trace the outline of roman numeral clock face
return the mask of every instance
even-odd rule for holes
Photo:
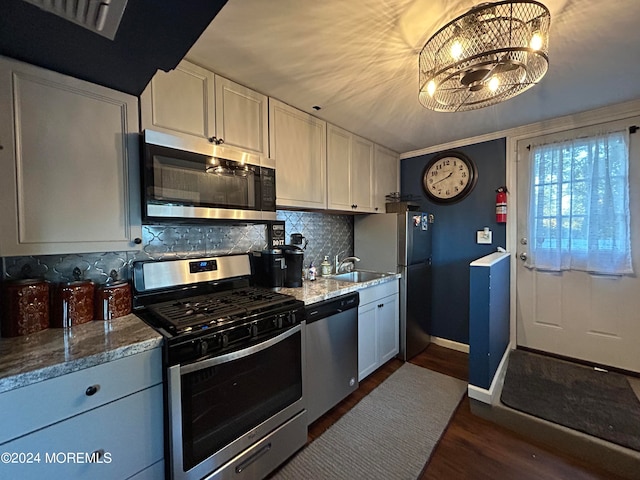
[[[465,155],[459,152],[446,152],[436,156],[428,163],[423,172],[422,185],[425,193],[432,202],[444,204],[453,203],[459,201],[468,195],[473,189],[477,180],[477,172],[475,164]]]

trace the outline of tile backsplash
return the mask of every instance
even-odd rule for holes
[[[6,257],[2,259],[2,277],[6,279],[41,278],[54,282],[75,280],[73,271],[77,266],[81,272],[81,278],[103,284],[114,269],[121,280],[130,278],[131,264],[136,261],[172,259],[232,254],[264,249],[267,245],[265,225],[256,224],[246,225],[174,225],[143,225],[143,248],[137,252],[113,252],[82,254]],[[353,253],[353,217],[349,215],[340,215],[325,213],[288,211],[277,211],[277,219],[285,222],[286,243],[290,243],[290,233],[302,233],[308,242],[305,252],[305,267],[312,261],[318,265],[327,254],[332,264],[336,254],[340,253],[340,258]]]
[[[219,226],[199,225],[143,225],[143,249],[135,255],[134,260],[159,260],[232,254],[264,249],[266,245],[266,225],[253,224],[249,225],[223,225]]]
[[[286,243],[290,244],[290,237],[292,233],[301,233],[308,242],[305,251],[304,266],[307,267],[312,260],[318,268],[325,255],[333,265],[336,254],[340,254],[340,259],[346,256],[353,255],[353,216],[312,212],[290,211],[277,211],[277,219],[285,222]]]

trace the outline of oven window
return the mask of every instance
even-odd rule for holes
[[[297,332],[269,348],[242,358],[194,372],[182,375],[181,379],[182,385],[183,453],[184,471],[190,469],[222,448],[302,397],[301,333]]]

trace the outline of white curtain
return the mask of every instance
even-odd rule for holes
[[[529,254],[526,265],[531,268],[554,271],[577,270],[610,275],[633,274],[630,247],[628,164],[629,141],[628,132],[624,130],[542,145],[532,145],[530,151],[531,179],[529,215]]]

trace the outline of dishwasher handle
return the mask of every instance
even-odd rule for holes
[[[306,323],[309,324],[336,314],[342,313],[348,310],[359,307],[359,296],[358,292],[354,292],[344,295],[320,302],[314,303],[305,307],[306,313]]]

